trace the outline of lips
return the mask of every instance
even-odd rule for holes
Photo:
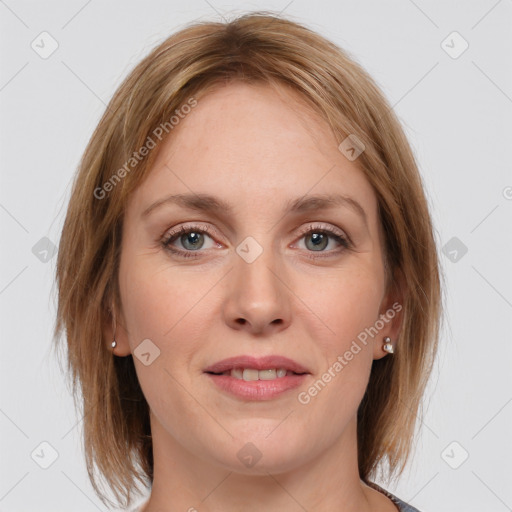
[[[303,384],[311,373],[303,366],[291,359],[281,356],[252,357],[244,355],[222,360],[204,369],[204,374],[216,388],[229,395],[243,401],[262,401],[276,399],[281,396],[285,396],[294,389]]]
[[[273,356],[255,357],[244,355],[222,360],[206,368],[203,372],[213,374],[221,374],[235,370],[245,370],[250,369],[260,371],[278,369],[283,369],[294,374],[306,374],[310,373],[307,369],[295,361],[286,357],[280,356]]]

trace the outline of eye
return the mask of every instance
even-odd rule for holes
[[[167,232],[162,239],[161,243],[164,248],[179,257],[190,258],[195,258],[200,257],[201,249],[205,249],[212,248],[219,245],[211,243],[209,247],[205,247],[205,237],[213,241],[209,226],[205,225],[191,225],[189,226],[183,226],[173,231]],[[320,258],[333,256],[346,249],[350,248],[350,243],[342,231],[327,225],[327,226],[309,225],[300,230],[300,240],[306,239],[305,247],[307,252],[312,253],[328,253],[320,255],[312,255],[307,257],[314,258]],[[325,251],[325,250],[333,240],[342,249]],[[182,248],[177,248],[175,245],[178,241]]]
[[[300,230],[301,240],[305,239],[305,246],[308,252],[327,252],[328,254],[320,256],[308,256],[313,258],[320,257],[327,257],[332,256],[332,253],[338,253],[343,250],[349,248],[350,244],[347,238],[342,231],[330,226],[320,226],[310,225]],[[342,247],[342,249],[325,251],[331,241],[334,241],[337,245]]]
[[[211,239],[209,227],[205,225],[202,226],[196,225],[190,226],[182,226],[177,230],[166,233],[161,242],[163,247],[170,252],[179,256],[193,258],[199,256],[193,253],[205,248],[205,236]],[[174,242],[179,242],[184,249],[179,249],[174,246]]]

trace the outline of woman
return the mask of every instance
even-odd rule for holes
[[[252,13],[228,23],[200,23],[185,28],[159,45],[134,69],[115,94],[88,145],[76,177],[62,233],[57,263],[58,313],[55,336],[65,331],[76,400],[83,404],[86,463],[93,487],[103,502],[130,508],[137,481],[151,487],[141,511],[171,510],[392,512],[417,510],[372,481],[385,461],[390,476],[402,473],[410,454],[418,410],[437,350],[440,310],[440,277],[433,229],[419,171],[398,120],[371,78],[339,48],[299,24],[263,13]],[[113,503],[98,484],[98,471],[116,497]]]

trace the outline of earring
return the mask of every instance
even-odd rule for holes
[[[115,339],[116,324],[115,319],[115,315],[114,313],[112,314],[113,326],[113,330],[112,328],[113,334],[113,341],[111,342],[111,346],[113,350],[116,347],[117,343],[117,342]],[[111,311],[113,312],[113,310]]]
[[[383,341],[384,341],[384,345],[383,350],[389,353],[394,353],[393,348],[390,337],[388,337],[386,336]]]

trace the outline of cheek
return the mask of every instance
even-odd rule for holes
[[[317,339],[327,349],[326,353],[332,354],[333,350],[344,352],[350,345],[352,340],[375,323],[378,318],[378,313],[383,291],[380,277],[373,267],[367,266],[356,272],[352,269],[337,273],[328,279],[322,280],[322,288],[313,287],[311,282],[307,283],[302,290],[302,294],[305,298],[305,302],[312,305],[311,309],[322,321],[323,326],[322,330],[327,336],[319,336],[311,333],[312,339]]]
[[[189,322],[190,318],[196,316],[197,306],[202,300],[210,287],[208,276],[203,274],[184,276],[177,266],[161,265],[152,265],[144,258],[128,257],[121,262],[120,273],[120,289],[132,350],[142,339],[150,338],[162,349],[166,346],[166,340],[170,339]],[[197,322],[188,326],[193,329]]]
[[[309,338],[314,340],[322,357],[322,363],[316,383],[306,391],[302,404],[308,403],[325,410],[317,417],[324,417],[324,413],[339,419],[345,417],[356,409],[365,392],[369,377],[373,360],[373,349],[374,339],[368,332],[378,319],[378,312],[382,290],[379,284],[379,278],[372,269],[364,271],[339,274],[329,281],[329,285],[312,293],[313,288],[303,288],[311,290],[305,302],[315,304],[313,311],[323,322],[314,322],[304,323],[309,330]],[[320,327],[322,335],[314,329]]]
[[[199,421],[197,404],[184,389],[190,389],[194,375],[190,373],[190,363],[198,349],[197,336],[195,332],[200,324],[198,317],[201,313],[200,301],[208,289],[203,276],[204,286],[190,286],[190,279],[180,279],[177,274],[173,280],[169,279],[171,272],[153,267],[145,266],[142,261],[126,259],[120,266],[120,289],[131,351],[135,353],[133,358],[140,386],[153,413],[169,430],[178,439],[182,434],[178,424],[168,418],[179,417],[184,424],[194,421]],[[150,365],[143,364],[136,356],[136,350],[142,340],[150,339],[157,348],[159,354]]]

